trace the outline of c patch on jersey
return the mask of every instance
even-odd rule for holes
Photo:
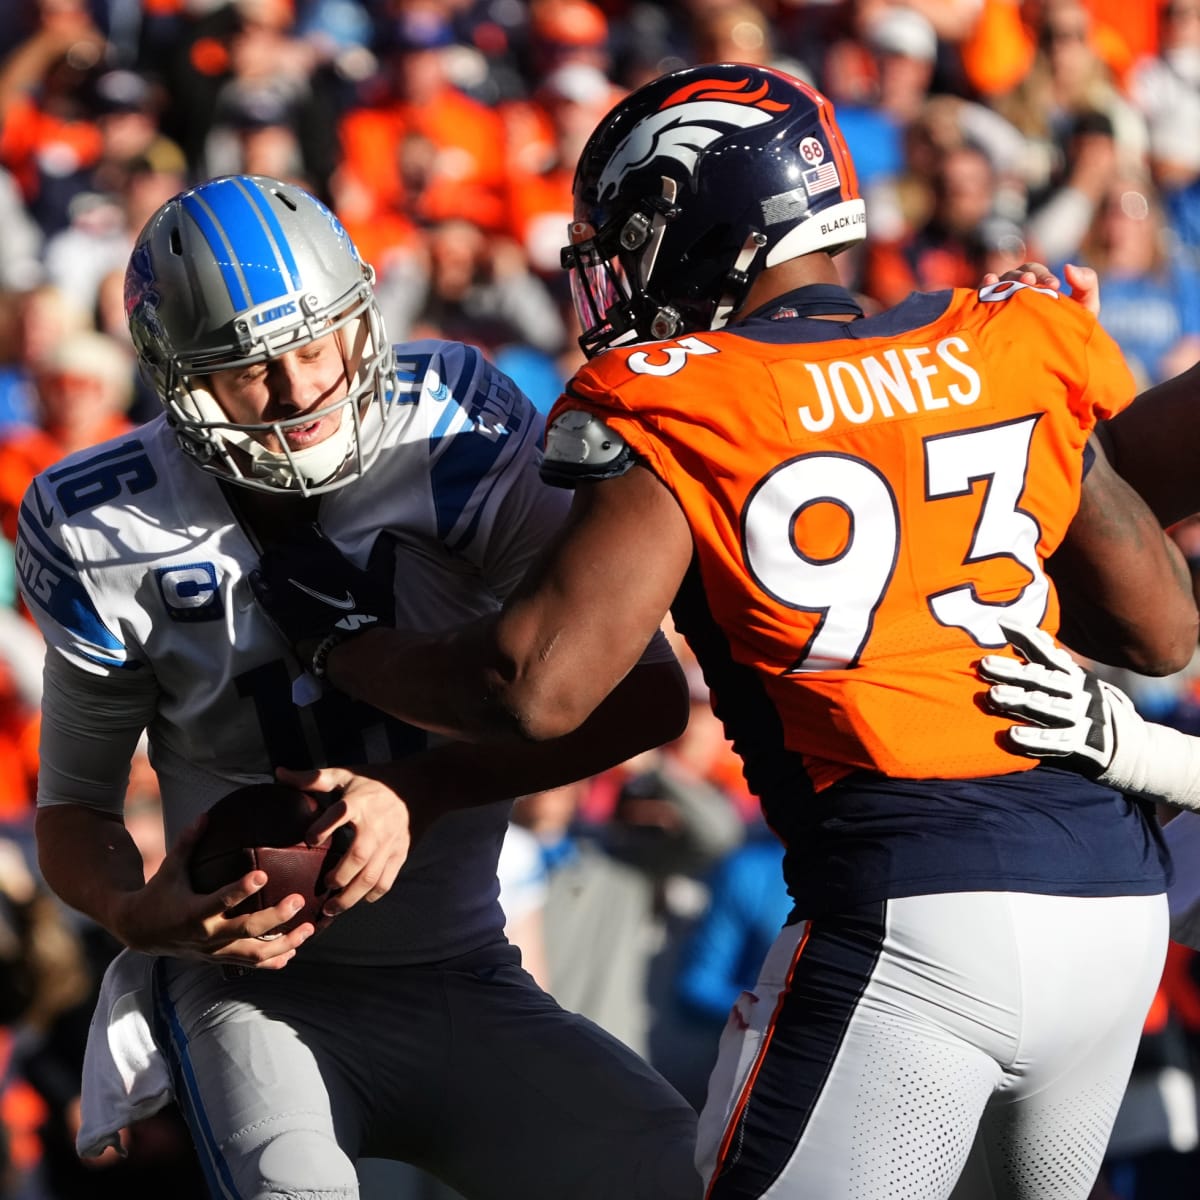
[[[172,620],[183,622],[195,622],[217,620],[223,618],[224,610],[215,567],[209,561],[155,569],[154,575],[165,607]]]

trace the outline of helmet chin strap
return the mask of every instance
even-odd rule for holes
[[[731,315],[741,304],[746,294],[749,279],[746,274],[758,253],[766,244],[768,239],[764,234],[755,232],[748,236],[726,277],[727,287],[722,294],[714,311],[710,329],[715,330],[723,328]]]

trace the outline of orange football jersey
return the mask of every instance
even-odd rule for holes
[[[1059,605],[1042,564],[1059,545],[1077,508],[1088,433],[1131,401],[1136,387],[1116,345],[1080,305],[1035,288],[1001,285],[914,296],[884,313],[845,323],[800,319],[780,297],[769,312],[726,330],[606,351],[579,371],[552,415],[582,409],[606,420],[674,492],[691,524],[706,604],[736,663],[753,670],[778,716],[786,749],[799,752],[818,790],[859,768],[901,778],[966,778],[1015,772],[1035,765],[1004,750],[1001,736],[1010,721],[984,712],[975,666],[982,653],[1007,644],[999,623],[1006,618],[1056,631]]]

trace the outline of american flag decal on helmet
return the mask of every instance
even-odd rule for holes
[[[809,196],[813,196],[839,188],[841,181],[835,164],[831,159],[814,168],[803,170],[801,178],[805,189]]]

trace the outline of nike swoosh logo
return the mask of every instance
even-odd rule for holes
[[[291,584],[320,602],[335,608],[348,611],[356,607],[356,603],[352,594],[347,589],[344,598],[336,598],[313,589],[294,579],[288,579]]]

